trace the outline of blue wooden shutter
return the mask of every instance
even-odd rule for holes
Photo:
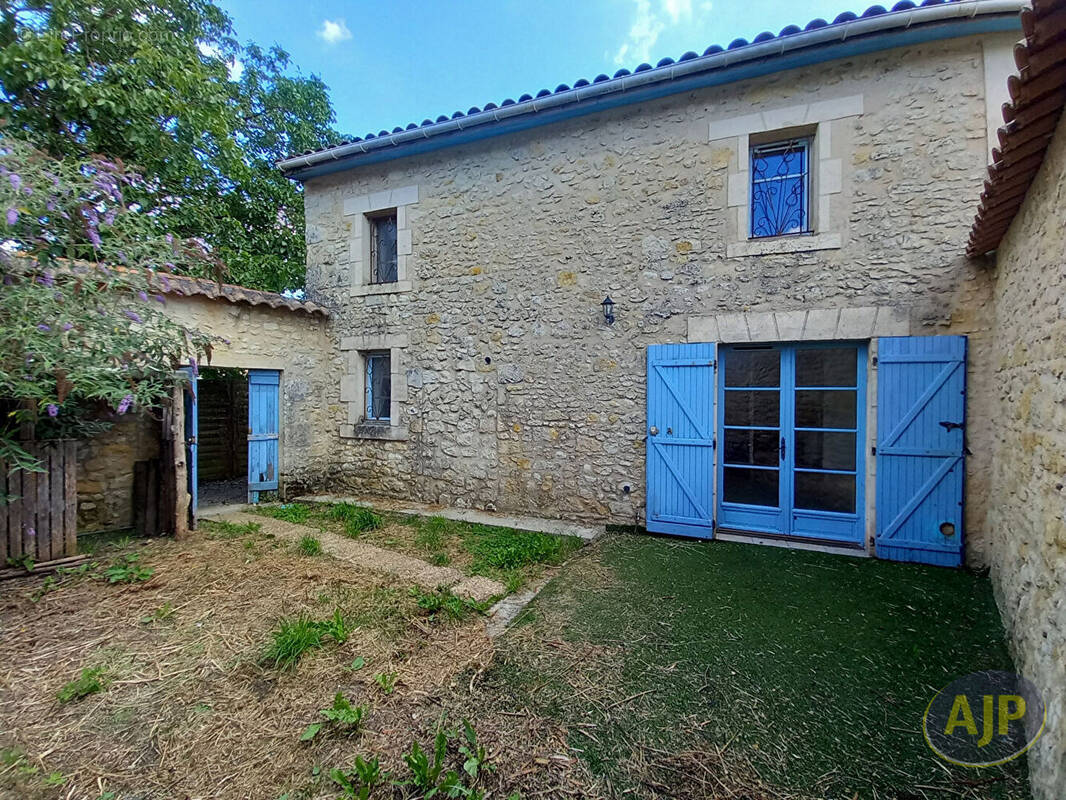
[[[880,338],[878,345],[877,474],[876,511],[877,526],[876,547],[879,558],[960,567],[963,559],[963,508],[966,338],[958,336]]]
[[[647,356],[647,383],[646,526],[649,531],[705,538],[713,536],[714,417],[716,344],[710,343],[648,346]]]
[[[257,502],[259,491],[278,490],[279,389],[280,372],[273,370],[249,370],[248,492],[250,502]]]

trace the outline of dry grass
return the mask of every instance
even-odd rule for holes
[[[478,619],[455,625],[423,617],[404,586],[326,558],[307,559],[254,535],[213,541],[199,535],[186,542],[159,540],[133,546],[154,573],[147,583],[113,586],[88,577],[70,581],[33,602],[41,578],[5,582],[0,613],[0,746],[8,751],[8,765],[0,764],[0,793],[20,797],[99,797],[106,789],[148,797],[276,798],[289,787],[306,784],[314,766],[344,764],[357,752],[398,752],[413,739],[412,715],[429,693],[450,683],[454,675],[487,659],[491,646]],[[337,609],[358,626],[343,645],[328,645],[304,657],[294,671],[282,672],[259,664],[277,619],[303,612],[324,619]],[[338,690],[373,709],[362,742],[322,737],[311,746],[297,742],[300,734]],[[63,705],[56,694],[87,666],[106,668],[106,690]],[[399,672],[397,692],[383,696],[371,677],[383,669]],[[66,781],[61,788],[45,786],[44,776],[59,770]],[[356,655],[366,659],[366,667],[356,672],[348,668]],[[12,750],[25,757],[16,765]]]

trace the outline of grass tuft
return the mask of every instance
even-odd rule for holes
[[[362,532],[379,528],[383,525],[383,519],[381,515],[368,508],[347,503],[341,503],[330,508],[329,514],[330,518],[344,523],[345,534],[352,538],[358,537]]]
[[[311,534],[306,534],[300,538],[297,544],[297,550],[301,555],[308,556],[317,556],[322,555],[323,551],[320,540],[315,536]]]
[[[472,571],[479,574],[493,570],[511,570],[534,565],[558,565],[571,553],[582,546],[580,538],[572,536],[558,536],[537,532],[517,531],[512,529],[480,525],[473,525],[464,537],[464,546],[474,557]]]
[[[322,647],[326,638],[331,638],[338,644],[343,644],[352,629],[343,618],[338,608],[331,618],[318,622],[306,614],[280,619],[272,635],[272,640],[263,654],[261,661],[278,669],[287,670],[294,668],[301,658],[308,652]]]
[[[222,540],[239,538],[260,532],[261,527],[260,523],[252,522],[238,524],[226,521],[205,520],[201,524],[205,530],[208,539]]]
[[[261,507],[257,509],[257,513],[287,522],[298,524],[302,524],[307,522],[311,515],[312,510],[310,506],[302,503],[289,503],[281,505]]]

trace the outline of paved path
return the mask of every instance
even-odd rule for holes
[[[438,506],[377,498],[371,499],[347,496],[329,495],[308,495],[295,499],[304,502],[337,503],[344,502],[397,513],[421,516],[437,516],[453,520],[559,535],[572,535],[590,541],[601,535],[605,529],[560,520],[521,516],[512,516],[479,510]]]
[[[272,534],[279,538],[294,542],[306,535],[312,535],[320,541],[324,552],[370,570],[390,574],[428,589],[448,587],[453,594],[471,599],[479,602],[506,594],[506,588],[499,582],[480,576],[467,577],[454,568],[434,566],[417,558],[307,526],[240,511],[223,511],[204,518],[229,522],[236,524],[257,523],[262,532]]]

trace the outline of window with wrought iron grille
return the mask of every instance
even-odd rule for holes
[[[370,229],[370,263],[371,267],[370,282],[374,284],[394,283],[398,280],[397,216],[395,210],[369,217]]]
[[[810,205],[811,184],[810,175],[810,138],[798,138],[752,147],[751,152],[751,188],[750,235],[753,239],[811,232]]]
[[[391,415],[391,357],[388,351],[367,352],[364,356],[366,366],[365,387],[365,404],[366,420],[371,421],[389,422]]]

